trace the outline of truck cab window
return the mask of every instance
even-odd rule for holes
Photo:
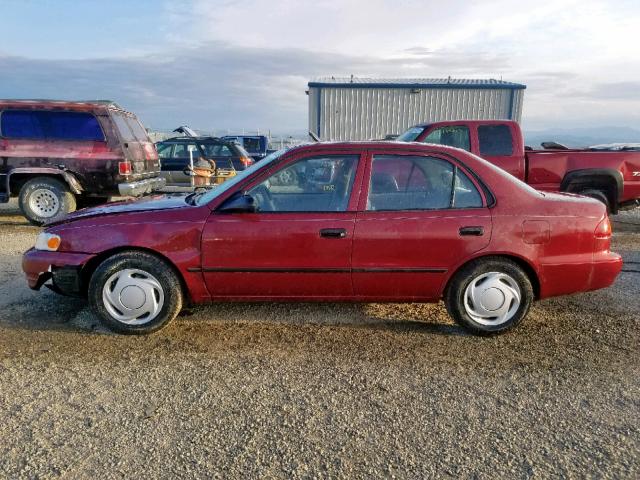
[[[424,143],[430,143],[455,147],[470,151],[470,136],[468,127],[464,126],[446,126],[444,127],[437,128],[428,134],[422,141]]]
[[[509,156],[513,155],[513,141],[511,131],[507,125],[480,125],[478,128],[478,134],[480,153],[481,155],[492,156]]]

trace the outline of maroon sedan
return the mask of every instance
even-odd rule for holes
[[[290,301],[435,302],[443,298],[453,319],[474,333],[497,333],[519,324],[535,299],[597,289],[611,285],[622,267],[621,256],[610,252],[611,226],[602,202],[569,194],[541,193],[473,154],[455,148],[411,143],[377,142],[373,143],[320,143],[278,152],[210,191],[182,196],[160,196],[79,211],[50,226],[38,237],[35,247],[24,254],[23,265],[30,287],[38,290],[43,284],[62,294],[86,296],[97,316],[110,328],[118,332],[138,334],[158,330],[174,318],[185,303],[217,301]]]

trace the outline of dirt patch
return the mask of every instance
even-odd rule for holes
[[[640,274],[625,271],[610,289],[538,302],[525,322],[512,333],[494,338],[471,337],[450,322],[442,304],[221,304],[190,309],[159,334],[140,338],[113,335],[101,328],[83,301],[28,290],[20,270],[20,253],[32,244],[38,229],[20,224],[16,213],[0,217],[0,439],[0,476],[7,478],[109,478],[138,476],[142,471],[148,477],[297,478],[304,477],[495,478],[564,477],[637,478],[640,474],[640,314]],[[632,233],[615,233],[614,246],[629,262],[640,261],[640,237]]]

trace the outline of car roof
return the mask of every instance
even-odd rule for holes
[[[238,145],[233,142],[223,139],[219,137],[207,136],[198,136],[194,137],[186,136],[181,136],[179,137],[173,137],[162,140],[156,143],[173,142],[173,143],[180,142],[190,142],[194,141],[201,142],[216,142],[221,144],[232,145]]]
[[[514,122],[508,119],[500,120],[471,120],[459,119],[457,120],[448,120],[428,122],[417,124],[408,128],[419,127],[424,128],[429,126],[436,125],[449,125],[453,126],[457,124],[470,126],[487,125],[494,125],[510,123]]]
[[[462,152],[467,153],[466,151],[458,148],[436,144],[431,144],[419,142],[402,142],[390,140],[378,141],[370,141],[324,141],[313,143],[307,143],[292,147],[287,153],[304,150],[325,150],[329,149],[344,150],[365,150],[370,149],[381,150],[390,149],[388,150],[421,151],[430,152],[437,151],[450,154]]]
[[[108,110],[115,110],[130,115],[134,114],[127,111],[115,102],[111,100],[87,100],[75,101],[48,99],[0,99],[0,108],[16,108],[39,109],[64,110],[85,111],[91,111],[97,109]]]

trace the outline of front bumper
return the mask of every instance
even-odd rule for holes
[[[118,184],[118,189],[120,196],[139,196],[153,192],[162,188],[166,185],[166,179],[161,177],[156,177],[152,178],[137,181]]]
[[[32,248],[23,255],[22,265],[29,287],[34,290],[39,290],[47,281],[52,280],[52,284],[45,285],[58,293],[73,296],[82,295],[83,289],[81,278],[82,267],[95,255],[82,253],[53,252],[36,250]]]

